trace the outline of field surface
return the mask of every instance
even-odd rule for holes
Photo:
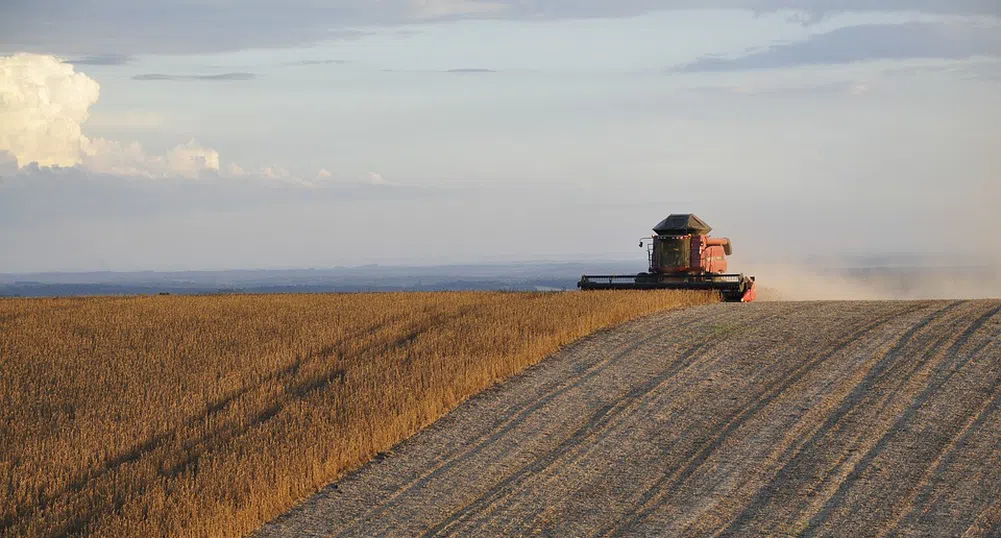
[[[427,426],[477,392],[537,362],[583,336],[653,312],[717,300],[713,295],[681,292],[633,293],[445,293],[429,293],[114,297],[0,300],[0,538],[81,537],[236,537],[246,535],[343,474]]]
[[[1001,301],[964,302],[850,302],[719,304],[659,314],[583,339],[511,381],[480,394],[386,455],[331,485],[289,513],[258,530],[254,537],[338,536],[1001,536]]]

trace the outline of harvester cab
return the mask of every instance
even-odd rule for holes
[[[632,275],[583,275],[577,286],[583,290],[620,289],[671,289],[714,290],[719,292],[725,300],[733,302],[750,302],[756,298],[755,277],[742,274],[727,273],[727,256],[732,254],[732,244],[729,238],[709,237],[712,227],[693,214],[672,214],[653,227],[653,235],[640,241],[640,248],[647,246],[648,272]]]

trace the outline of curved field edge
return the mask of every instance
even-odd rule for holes
[[[587,335],[654,312],[717,301],[711,293],[659,292],[531,293],[473,292],[42,299],[0,300],[0,514],[0,536],[199,536],[232,537],[245,535],[335,479],[424,428],[472,396]]]
[[[706,306],[645,317],[569,347],[504,385],[491,389],[394,449],[394,454],[351,474],[255,533],[253,538],[414,536],[1001,536],[1001,311],[1001,301],[839,301]]]

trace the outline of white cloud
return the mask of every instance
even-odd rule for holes
[[[205,172],[217,174],[221,171],[218,151],[200,146],[195,140],[191,140],[170,150],[164,155],[147,155],[139,143],[124,143],[98,138],[86,140],[79,164],[89,170],[101,173],[154,178],[173,176],[196,178]]]
[[[140,143],[86,137],[84,128],[89,117],[89,108],[96,103],[100,94],[100,86],[95,80],[54,56],[22,53],[0,58],[0,153],[12,159],[18,169],[32,166],[49,167],[79,167],[95,173],[134,177],[157,178],[177,177],[192,179],[211,176],[236,177],[252,176],[299,184],[307,184],[286,169],[271,167],[257,172],[247,172],[235,162],[223,167],[218,151],[201,145],[194,138],[160,155],[148,154]],[[159,122],[160,118],[147,115],[124,118],[130,121],[139,118],[140,123]]]
[[[168,152],[165,158],[168,170],[185,176],[196,175],[201,171],[206,170],[219,171],[219,153],[215,150],[199,146],[195,140],[191,140],[186,144],[178,146]]]
[[[163,155],[147,155],[139,143],[127,143],[99,138],[90,139],[83,132],[83,126],[89,116],[89,109],[100,97],[100,85],[84,73],[75,72],[74,66],[53,56],[22,53],[0,58],[0,150],[12,154],[20,169],[30,165],[67,167],[80,166],[96,172],[134,176],[157,177],[172,175],[195,177],[204,172],[218,173],[220,169],[219,153],[199,145],[193,140],[176,147]]]
[[[841,27],[828,32],[814,35],[804,40],[780,44],[733,58],[710,56],[701,58],[679,68],[684,72],[717,72],[751,70],[770,70],[813,65],[844,65],[861,62],[886,61],[904,61],[912,59],[941,59],[967,61],[974,58],[1001,56],[1001,26],[948,22],[909,22],[901,24],[869,24]]]
[[[870,88],[868,84],[864,83],[858,83],[853,86],[849,92],[853,95],[863,95],[869,92]]]
[[[83,73],[75,73],[72,65],[61,63],[56,57],[28,54],[17,54],[0,58],[0,150],[10,152],[22,167],[34,161],[43,166],[71,166],[79,163],[86,140],[82,133],[81,125],[88,118],[88,108],[99,99],[99,84]]]

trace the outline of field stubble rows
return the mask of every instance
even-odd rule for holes
[[[713,305],[655,315],[584,339],[504,385],[486,391],[397,448],[392,455],[363,467],[255,533],[255,538],[306,536],[829,536],[1001,536],[1001,301],[932,302],[846,302]]]

